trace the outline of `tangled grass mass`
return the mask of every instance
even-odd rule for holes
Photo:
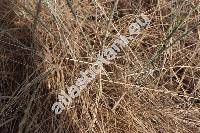
[[[0,0],[0,133],[200,133],[200,4],[198,0]],[[73,99],[69,105],[65,96],[61,95],[58,97],[61,92],[68,92],[70,87],[76,84],[76,82],[81,76],[80,72],[86,71],[91,68],[102,50],[111,48],[113,43],[119,34],[128,37],[129,41],[126,47],[121,47],[116,56],[107,63],[102,63],[102,68],[80,93],[78,97],[74,94]],[[63,110],[57,115],[52,109],[53,104],[64,100]],[[135,24],[141,19],[140,24],[142,24],[141,14],[146,15],[151,22],[148,26],[143,26]],[[129,27],[134,27],[140,31],[135,33]]]

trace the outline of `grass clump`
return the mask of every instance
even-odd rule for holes
[[[107,1],[103,0],[81,1],[59,0],[61,1],[47,0],[30,1],[18,0],[2,0],[0,3],[0,43],[0,95],[0,131],[4,133],[29,132],[49,133],[58,132],[80,133],[78,132],[117,133],[173,133],[177,132],[184,133],[198,133],[200,126],[200,91],[200,55],[199,51],[200,47],[199,42],[200,37],[199,2],[194,0],[189,1],[183,0],[121,0]],[[129,25],[137,19],[143,13],[151,19],[150,25],[142,30],[134,40],[130,42],[126,48],[108,65],[104,65],[104,69],[81,93],[80,97],[74,99],[70,107],[58,116],[52,113],[51,107],[56,100],[61,88],[67,92],[67,88],[72,85],[80,75],[80,71],[86,71],[96,59],[96,55],[105,48],[109,48],[116,38],[117,32],[125,36],[129,36],[128,29]]]

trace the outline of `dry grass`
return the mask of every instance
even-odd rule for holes
[[[5,133],[30,133],[34,132],[43,133],[65,132],[70,133],[83,133],[87,132],[104,133],[200,133],[200,30],[199,26],[200,22],[200,9],[198,0],[121,0],[117,1],[113,0],[74,0],[70,2],[70,0],[38,0],[37,4],[35,0],[0,0],[0,7],[0,86],[0,132]],[[110,65],[104,65],[104,70],[87,87],[78,98],[74,99],[70,109],[65,110],[61,115],[55,115],[51,110],[51,106],[56,100],[60,90],[65,89],[74,83],[80,75],[80,71],[88,69],[91,64],[96,61],[96,56],[102,49],[110,47],[116,36],[117,32],[128,37],[128,25],[143,13],[151,19],[151,24],[147,27],[141,30],[140,35],[128,45]],[[115,4],[117,8],[113,8]]]

